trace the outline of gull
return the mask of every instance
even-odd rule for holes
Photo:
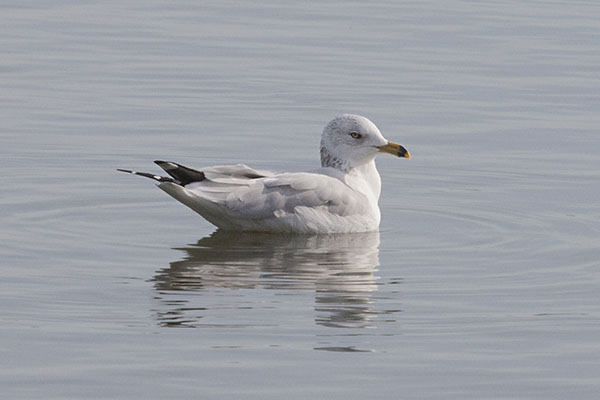
[[[123,169],[118,171],[144,176],[159,182],[157,186],[175,199],[192,209],[221,230],[302,233],[307,234],[365,232],[378,231],[381,215],[378,203],[381,190],[381,179],[375,165],[375,158],[380,153],[388,153],[399,157],[410,158],[410,154],[403,146],[385,139],[374,123],[362,116],[351,114],[343,114],[330,121],[323,130],[320,149],[321,168],[308,172],[288,172],[278,173],[253,169],[243,164],[207,167],[197,170],[169,161],[154,161],[169,177]]]

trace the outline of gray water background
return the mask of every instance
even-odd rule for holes
[[[226,1],[149,1],[3,1],[0,5],[0,388],[6,398],[49,399],[97,398],[416,399],[596,399],[600,391],[600,7],[594,1],[250,2]],[[159,172],[152,160],[167,159],[194,167],[243,162],[260,169],[308,170],[318,166],[318,143],[323,124],[344,111],[372,118],[387,138],[405,145],[414,157],[410,161],[381,156],[377,162],[383,180],[381,233],[308,237],[214,233],[213,227],[142,178],[116,173],[117,167]]]

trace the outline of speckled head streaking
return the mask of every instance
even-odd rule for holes
[[[345,114],[335,118],[327,124],[323,131],[320,150],[322,166],[337,168],[346,171],[371,162],[379,152],[387,152],[402,157],[410,158],[409,153],[401,146],[385,139],[375,124],[365,117],[351,114]]]

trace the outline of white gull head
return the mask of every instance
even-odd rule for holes
[[[323,131],[320,150],[322,167],[330,167],[347,171],[372,162],[379,152],[386,152],[401,157],[410,157],[406,149],[385,139],[373,122],[362,116],[351,114],[345,114],[335,118],[327,124]]]

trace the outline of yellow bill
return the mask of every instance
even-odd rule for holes
[[[389,141],[386,145],[380,146],[376,146],[379,150],[381,152],[388,153],[394,155],[398,157],[403,157],[408,159],[412,158],[411,157],[408,151],[402,146],[396,143],[390,142]]]

